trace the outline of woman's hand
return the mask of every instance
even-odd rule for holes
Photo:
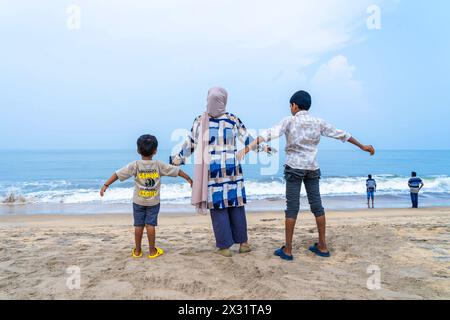
[[[170,158],[169,164],[175,166],[179,167],[184,164],[182,158],[180,156],[176,155],[177,156],[170,156],[169,160]]]

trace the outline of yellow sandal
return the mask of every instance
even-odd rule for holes
[[[164,254],[164,251],[161,249],[156,247],[157,253],[154,255],[148,255],[149,260],[150,259],[154,259]]]
[[[139,255],[136,255],[135,251],[136,249],[135,247],[132,251],[132,257],[135,258],[141,258],[143,255],[142,249]]]

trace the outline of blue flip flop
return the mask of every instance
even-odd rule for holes
[[[286,247],[284,245],[282,248],[275,250],[274,255],[278,256],[282,259],[287,261],[291,261],[293,260],[293,256],[290,256],[284,253],[283,249]]]
[[[315,245],[309,247],[309,250],[317,255],[321,257],[327,257],[327,258],[331,256],[330,252],[323,252],[318,249],[318,246],[317,248],[318,243],[313,244]]]

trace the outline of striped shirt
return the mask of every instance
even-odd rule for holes
[[[408,180],[408,185],[410,188],[410,192],[413,193],[419,193],[420,189],[421,184],[422,186],[423,180],[418,177],[413,177]]]
[[[366,183],[367,192],[371,192],[376,190],[377,186],[376,181],[373,179],[368,179],[367,178]]]
[[[236,160],[237,149],[236,145],[238,139],[246,146],[250,144],[254,139],[248,132],[245,126],[239,118],[232,114],[227,113],[217,118],[210,117],[209,122],[209,142],[210,166],[208,175],[209,179],[208,184],[208,209],[222,209],[230,207],[238,207],[246,204],[246,196],[243,173],[240,163]],[[194,121],[190,134],[182,145],[180,150],[176,155],[171,156],[170,163],[176,165],[181,165],[185,163],[185,159],[193,154],[197,146],[201,134],[200,130],[201,116],[199,116]]]

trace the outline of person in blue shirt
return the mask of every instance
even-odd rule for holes
[[[412,204],[412,208],[418,208],[418,195],[421,189],[423,188],[424,184],[422,180],[418,177],[416,172],[411,172],[411,177],[408,182],[408,185],[410,189],[410,192]]]
[[[374,208],[374,195],[376,191],[377,185],[375,179],[372,178],[372,175],[368,175],[368,179],[366,180],[367,198],[367,204],[369,209],[371,208],[370,205],[370,199],[372,199],[372,208]]]

